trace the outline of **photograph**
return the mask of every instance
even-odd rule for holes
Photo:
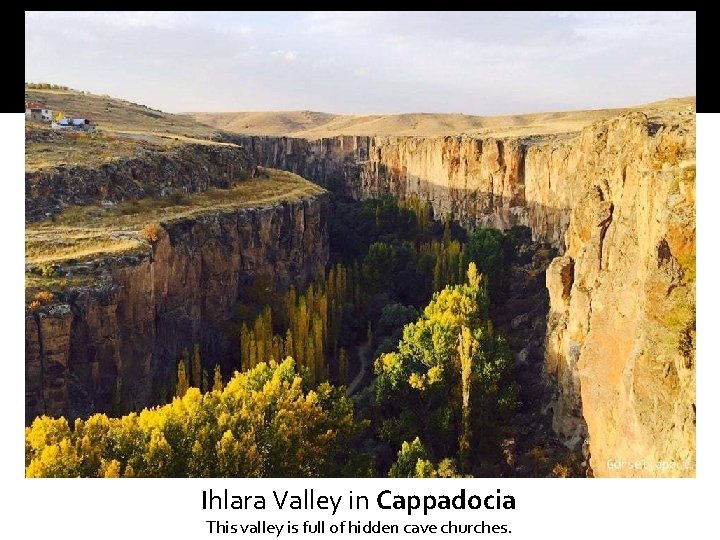
[[[27,12],[25,16],[24,322],[25,326],[24,478],[620,478],[696,476],[696,16],[695,12]],[[235,485],[207,484],[202,503],[254,509],[261,501]],[[310,484],[282,504],[338,506]],[[487,508],[515,509],[514,492],[488,484]],[[387,480],[378,508],[407,508],[394,480]],[[462,489],[463,506],[476,495]]]

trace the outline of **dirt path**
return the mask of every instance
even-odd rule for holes
[[[361,367],[358,373],[353,380],[347,387],[346,394],[348,397],[354,394],[363,380],[367,371],[368,366],[370,362],[369,353],[370,342],[365,342],[357,347],[357,354],[361,363]]]

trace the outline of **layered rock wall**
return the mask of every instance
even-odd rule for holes
[[[694,113],[663,125],[650,123],[644,114],[636,113],[585,130],[574,146],[582,158],[574,177],[579,195],[573,207],[566,238],[565,255],[553,261],[546,274],[550,296],[547,344],[548,371],[559,383],[554,412],[554,427],[571,446],[589,440],[590,463],[596,476],[689,476],[695,473],[695,139]]]
[[[101,202],[114,203],[151,196],[161,196],[176,191],[195,194],[211,187],[228,187],[248,166],[247,154],[241,149],[232,146],[193,144],[162,152],[148,152],[143,156],[113,161],[96,167],[72,165],[54,167],[25,173],[25,198],[26,219],[31,222],[60,212],[66,205],[83,205]]]
[[[568,222],[570,207],[576,195],[566,180],[572,177],[578,158],[572,154],[572,145],[564,145],[555,138],[550,142],[540,139],[447,137],[435,138],[401,137],[341,137],[313,140],[260,136],[254,137],[236,137],[231,139],[245,148],[257,164],[289,170],[327,187],[338,189],[357,199],[390,195],[398,198],[415,197],[431,203],[436,216],[453,218],[467,227],[486,226],[506,229],[514,225],[531,226],[535,239],[561,247]]]
[[[225,326],[232,313],[241,283],[255,273],[272,276],[275,285],[302,284],[322,274],[328,258],[327,218],[327,197],[323,195],[270,206],[246,209],[164,224],[164,229],[151,252],[135,257],[124,257],[103,261],[104,285],[71,291],[65,303],[26,314],[26,422],[40,414],[62,415],[74,417],[92,412],[128,410],[155,404],[169,392],[178,360],[183,350],[199,343],[203,358],[225,360],[225,369],[238,368],[238,350]]]
[[[551,298],[547,342],[547,374],[557,389],[553,402],[554,428],[569,448],[584,448],[596,476],[686,476],[694,473],[695,423],[694,319],[695,315],[694,111],[685,108],[650,119],[640,111],[591,125],[577,135],[533,139],[373,137],[340,137],[310,141],[289,138],[243,137],[236,139],[259,164],[287,169],[359,199],[387,194],[401,198],[414,196],[431,203],[437,215],[448,215],[467,226],[507,227],[524,224],[532,228],[534,239],[550,243],[565,253],[548,268],[547,283]]]

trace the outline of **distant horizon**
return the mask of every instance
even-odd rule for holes
[[[304,113],[302,112],[325,114],[340,116],[388,116],[411,115],[455,115],[481,117],[519,116],[588,111],[598,111],[612,109],[636,108],[641,106],[673,100],[696,99],[696,94],[680,96],[671,96],[648,102],[638,103],[633,103],[611,107],[581,108],[558,110],[547,110],[531,112],[512,112],[492,114],[474,114],[462,112],[419,111],[379,112],[355,113],[351,112],[345,113],[322,110],[302,109],[285,109],[245,110],[222,110],[212,111],[206,110],[180,111],[170,113],[182,115],[209,113],[213,114],[268,113]]]
[[[648,102],[627,104],[618,106],[581,109],[547,110],[532,112],[515,112],[492,114],[474,114],[462,112],[403,111],[397,112],[387,112],[347,113],[303,108],[299,109],[275,109],[253,110],[206,110],[170,111],[165,109],[153,107],[145,103],[132,100],[122,96],[114,95],[103,92],[97,92],[71,87],[61,82],[45,81],[26,81],[25,84],[49,84],[68,87],[68,91],[83,92],[97,96],[107,96],[111,98],[146,106],[165,113],[181,115],[207,114],[254,114],[271,113],[275,114],[284,113],[304,113],[323,114],[335,116],[390,116],[413,115],[447,115],[483,117],[523,116],[588,111],[598,111],[612,109],[619,109],[636,108],[641,106],[673,100],[695,99],[697,95],[671,96]]]
[[[107,94],[169,112],[332,111],[341,115],[408,114],[402,111],[483,116],[616,108],[662,100],[669,96],[696,95],[696,14],[692,12],[207,12],[25,12],[25,72],[28,81],[52,81],[95,93]]]

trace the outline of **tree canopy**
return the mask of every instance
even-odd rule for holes
[[[505,338],[496,334],[488,317],[488,301],[486,288],[475,266],[471,263],[466,284],[449,286],[435,295],[418,320],[405,326],[402,339],[395,351],[381,355],[375,362],[377,377],[375,385],[377,407],[384,418],[380,430],[382,436],[398,448],[418,437],[427,443],[428,459],[466,457],[471,452],[475,455],[490,447],[496,447],[497,428],[512,411],[516,401],[517,389],[511,377],[511,358]],[[470,473],[472,468],[465,458],[462,473]]]
[[[26,477],[87,477],[120,476],[170,477],[310,477],[355,474],[341,469],[353,461],[348,444],[360,426],[354,419],[352,404],[340,390],[324,382],[311,390],[296,372],[294,361],[289,358],[281,363],[261,363],[249,371],[236,374],[225,387],[202,394],[197,388],[189,388],[184,396],[175,398],[170,404],[115,418],[98,413],[85,420],[76,420],[72,429],[64,418],[39,417],[26,430]]]

